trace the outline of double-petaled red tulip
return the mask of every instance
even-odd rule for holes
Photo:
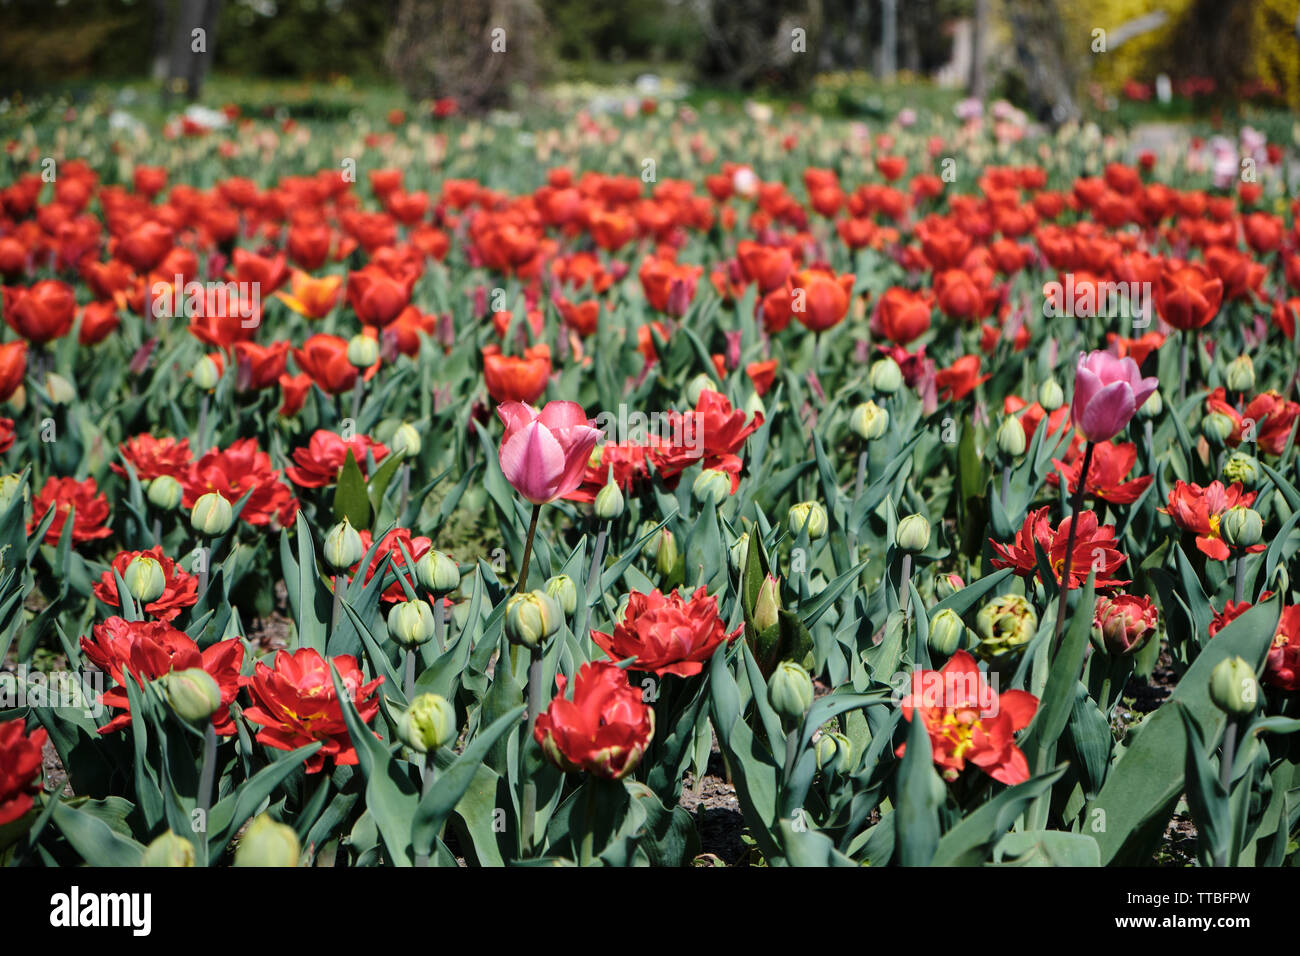
[[[914,291],[899,287],[891,287],[881,296],[875,318],[880,334],[900,346],[906,346],[930,329],[934,295],[926,291]]]
[[[305,762],[305,773],[321,772],[328,757],[337,765],[356,765],[358,760],[344,717],[331,672],[331,663],[363,723],[369,723],[379,711],[379,699],[372,694],[384,679],[381,675],[367,684],[354,656],[340,655],[327,661],[314,648],[302,647],[292,653],[282,650],[276,652],[273,669],[259,660],[252,675],[240,679],[241,685],[247,688],[254,703],[243,710],[243,716],[262,728],[256,735],[257,741],[278,750],[293,750],[319,740],[323,746]]]
[[[48,733],[43,729],[37,729],[27,735],[23,718],[0,722],[0,827],[19,819],[32,810],[35,794],[39,792],[43,762],[43,749],[48,740]]]
[[[140,686],[174,671],[202,668],[214,679],[221,691],[221,707],[211,716],[214,729],[219,736],[230,736],[237,732],[229,713],[229,705],[237,696],[244,653],[244,643],[238,638],[218,641],[201,652],[193,638],[162,621],[131,621],[115,616],[94,627],[91,637],[81,637],[81,649],[93,664],[110,675],[117,686],[100,695],[103,705],[122,710],[109,723],[99,729],[100,734],[112,733],[128,725],[130,721],[129,697],[125,688],[128,674]]]
[[[1113,444],[1107,441],[1095,444],[1084,490],[1085,495],[1114,504],[1132,504],[1154,480],[1154,476],[1142,476],[1126,481],[1137,460],[1137,446],[1132,443]],[[1059,472],[1066,479],[1068,494],[1077,493],[1082,463],[1081,457],[1076,456],[1070,463],[1057,459],[1052,460]],[[1058,485],[1060,478],[1055,472],[1045,479],[1051,484]]]
[[[212,492],[218,493],[234,506],[246,493],[253,492],[240,513],[241,519],[256,527],[272,525],[282,528],[289,526],[297,514],[298,502],[277,471],[272,468],[270,456],[259,449],[255,437],[235,441],[228,449],[213,448],[192,464],[179,479],[183,486],[183,506],[190,509],[202,495]]]
[[[73,544],[81,544],[108,537],[113,533],[106,525],[109,514],[109,506],[106,496],[100,492],[93,476],[80,481],[71,478],[49,477],[41,490],[32,500],[32,517],[28,524],[29,536],[38,528],[48,512],[52,509],[57,512],[44,537],[45,544],[56,545],[61,537],[69,514],[75,510],[72,538]]]
[[[335,395],[347,392],[354,387],[359,371],[348,359],[348,342],[337,335],[317,334],[308,338],[300,349],[293,349],[293,356],[300,370],[311,377],[312,381],[327,394]]]
[[[1251,507],[1258,495],[1254,492],[1245,492],[1239,481],[1227,486],[1217,480],[1204,487],[1178,480],[1169,493],[1167,507],[1158,510],[1169,515],[1180,529],[1194,534],[1197,548],[1213,560],[1223,561],[1228,559],[1231,553],[1221,534],[1220,521],[1223,514],[1235,506]],[[1243,549],[1249,552],[1265,551],[1265,544],[1259,544]]]
[[[498,345],[489,345],[482,350],[485,383],[490,397],[499,402],[532,402],[537,400],[545,391],[552,369],[550,350],[546,344],[542,343],[527,348],[522,356],[511,356],[503,355]]]
[[[156,438],[149,433],[143,433],[128,440],[119,446],[119,451],[124,459],[134,470],[139,481],[146,482],[163,475],[179,478],[190,467],[192,456],[188,439],[178,439],[171,437]],[[117,475],[126,476],[126,468],[113,462],[110,466]]]
[[[424,536],[413,536],[408,528],[395,527],[381,538],[369,563],[365,569],[364,583],[369,583],[385,558],[388,558],[387,568],[403,575],[409,580],[412,573],[406,566],[406,558],[408,554],[413,562],[418,562],[432,547],[432,540]],[[386,602],[406,601],[405,592],[400,581],[395,581],[382,592],[381,599]],[[359,533],[364,552],[369,553],[373,540],[370,530],[363,529]],[[362,572],[361,561],[349,570],[354,575]]]
[[[27,343],[21,340],[0,344],[0,401],[7,401],[23,383],[27,362]]]
[[[1286,447],[1296,418],[1300,416],[1300,404],[1286,399],[1277,391],[1267,391],[1255,397],[1240,412],[1227,401],[1225,387],[1218,387],[1206,398],[1206,410],[1226,416],[1233,424],[1232,430],[1224,439],[1225,444],[1235,448],[1244,440],[1253,440],[1261,451],[1274,455],[1281,455]]]
[[[1030,777],[1026,757],[1015,744],[1015,734],[1029,724],[1037,710],[1039,700],[1027,691],[1011,690],[999,694],[987,681],[971,656],[965,650],[957,650],[941,670],[922,670],[914,673],[910,693],[900,701],[903,716],[909,723],[919,715],[929,736],[933,759],[946,781],[955,781],[969,762],[996,780],[1009,786],[1022,783]],[[905,752],[905,743],[895,751],[901,757]]]
[[[573,402],[552,401],[539,412],[523,402],[505,402],[496,411],[506,427],[499,450],[500,465],[507,480],[527,500],[536,505],[544,504],[571,493],[580,485],[591,453],[602,434],[587,418],[581,406]]]
[[[565,696],[567,681],[563,674],[556,674],[558,694],[535,722],[534,735],[548,759],[566,773],[584,771],[606,779],[619,780],[635,770],[654,735],[654,712],[643,700],[642,692],[629,684],[625,672],[612,662],[598,661],[582,665],[575,678],[572,700]]]
[[[1106,442],[1123,430],[1137,410],[1158,387],[1159,381],[1155,377],[1143,378],[1136,362],[1129,358],[1118,358],[1107,352],[1098,350],[1078,357],[1070,417],[1089,442]]]
[[[1155,632],[1158,622],[1158,611],[1148,597],[1125,594],[1110,596],[1098,595],[1094,611],[1094,628],[1101,631],[1102,638],[1108,651],[1117,656],[1131,653],[1141,648]]]
[[[350,439],[344,439],[335,432],[325,429],[318,429],[311,437],[307,447],[295,449],[292,457],[295,463],[285,469],[285,476],[301,487],[324,487],[335,482],[350,452],[364,475],[368,466],[368,455],[372,455],[376,463],[389,454],[386,446],[364,435],[357,435]]]
[[[77,308],[72,288],[60,280],[42,280],[27,288],[4,287],[0,289],[5,321],[12,329],[29,342],[40,345],[62,337],[70,331],[75,320]]]
[[[738,486],[741,462],[736,454],[749,436],[762,425],[764,417],[757,413],[748,422],[744,411],[733,407],[725,395],[706,388],[701,393],[694,409],[683,414],[671,413],[668,417],[669,441],[657,443],[650,451],[650,457],[660,475],[670,482],[693,464],[701,461],[705,468],[726,471],[732,475],[732,493]]]
[[[591,637],[615,662],[635,656],[634,669],[659,675],[672,674],[685,678],[698,674],[720,644],[734,639],[744,630],[741,626],[728,635],[718,614],[717,601],[700,586],[688,601],[677,591],[665,596],[657,588],[648,595],[633,591],[629,597],[623,619],[616,624],[612,635],[592,630]]]
[[[1155,291],[1155,304],[1157,313],[1168,324],[1181,330],[1187,331],[1205,327],[1217,314],[1224,298],[1224,285],[1222,280],[1214,276],[1201,264],[1190,264],[1162,272]]]
[[[818,269],[807,269],[796,274],[790,279],[791,293],[791,308],[793,317],[812,332],[820,333],[836,325],[844,319],[850,307],[855,278],[853,274],[836,275],[828,270]]]
[[[159,597],[144,606],[144,611],[159,621],[168,622],[176,618],[184,608],[194,605],[197,601],[197,578],[176,565],[170,557],[166,556],[160,546],[155,546],[145,551],[122,551],[112,560],[110,569],[102,573],[100,579],[93,587],[93,593],[97,599],[114,608],[121,607],[114,572],[124,577],[132,561],[141,556],[149,556],[158,563],[163,573],[164,589]]]
[[[1005,545],[989,539],[996,555],[991,562],[994,568],[1012,567],[1018,575],[1028,578],[1038,573],[1037,551],[1041,550],[1048,558],[1050,566],[1059,578],[1064,567],[1070,530],[1076,516],[1067,517],[1054,529],[1049,518],[1049,508],[1045,506],[1029,513],[1013,543]],[[1100,589],[1120,586],[1129,582],[1111,576],[1128,558],[1116,549],[1115,528],[1109,525],[1099,527],[1097,515],[1089,510],[1077,514],[1078,522],[1070,564],[1068,589],[1075,589],[1083,585],[1092,571],[1096,570],[1095,586]]]

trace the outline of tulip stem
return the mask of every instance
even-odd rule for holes
[[[1189,342],[1190,332],[1184,331],[1181,337],[1180,362],[1180,379],[1179,400],[1181,404],[1186,399],[1187,385],[1187,380],[1189,372]]]
[[[398,513],[399,517],[404,515],[408,505],[410,489],[411,468],[409,462],[404,462],[401,468],[400,491]]]
[[[342,574],[335,574],[334,579],[334,590],[331,621],[331,633],[333,633],[337,628],[341,610],[343,583],[344,579]]]
[[[900,603],[905,613],[905,622],[910,619],[911,603],[911,595],[910,582],[912,563],[912,552],[904,552],[900,572],[899,590],[900,594]]]
[[[354,385],[351,406],[351,416],[354,421],[359,417],[364,389],[363,378],[361,374],[358,374]]]
[[[1059,650],[1064,629],[1073,552],[1077,534],[1078,518],[1082,510],[1086,481],[1094,450],[1094,444],[1090,439],[1085,446],[1084,456],[1077,486],[1071,500],[1070,528],[1068,532],[1065,553],[1063,558],[1054,642],[1054,651]]]
[[[522,594],[527,588],[527,579],[534,538],[542,505],[534,504],[527,535],[518,579],[515,591]]]
[[[1244,596],[1244,591],[1245,551],[1238,551],[1234,564],[1234,603],[1240,604],[1243,600]]]
[[[1230,797],[1231,791],[1231,781],[1240,723],[1240,719],[1236,714],[1229,715],[1221,747],[1220,758],[1220,780],[1223,792]],[[1215,856],[1213,864],[1217,867],[1223,867],[1228,865],[1228,849],[1225,844]]]
[[[408,705],[414,696],[415,674],[415,652],[414,648],[410,648],[406,652],[404,682],[404,689]]]
[[[1001,501],[1005,510],[1009,496],[1011,473],[1011,469],[1009,465],[1004,465],[1001,472]]]
[[[207,820],[212,801],[212,794],[216,765],[217,738],[213,723],[209,717],[204,730],[203,758],[199,781],[198,798],[202,830],[199,831],[203,848],[202,857],[206,864],[208,855],[207,848]]]
[[[530,648],[530,660],[528,674],[527,719],[524,748],[533,737],[536,719],[542,708],[542,668],[543,658],[542,649],[540,645]],[[525,854],[531,853],[534,837],[537,795],[536,782],[532,779],[525,760],[521,757],[524,767],[524,773],[528,775],[524,783],[522,807],[523,845]]]
[[[197,436],[197,441],[200,452],[207,449],[206,441],[207,426],[209,414],[209,394],[205,390],[200,397],[199,416]]]
[[[585,788],[585,825],[579,855],[579,866],[591,866],[594,854],[594,822],[596,818],[596,783],[593,776],[589,775]]]
[[[592,562],[586,586],[587,595],[594,593],[600,582],[599,576],[603,563],[605,545],[608,534],[608,523],[604,523],[599,531],[593,553]]]
[[[445,638],[446,626],[444,598],[439,596],[434,597],[434,638],[440,654],[446,652],[446,642]]]
[[[152,527],[153,540],[155,546],[161,546],[161,517],[155,516]]]

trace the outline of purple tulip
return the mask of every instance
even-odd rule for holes
[[[1085,356],[1081,354],[1077,363],[1071,414],[1073,422],[1090,442],[1106,442],[1120,432],[1150,395],[1156,391],[1159,383],[1157,377],[1143,378],[1137,364],[1130,357],[1118,358],[1105,351],[1094,351]]]

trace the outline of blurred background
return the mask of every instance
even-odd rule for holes
[[[77,99],[105,84],[125,84],[164,110],[195,101],[282,110],[302,117],[344,115],[375,92],[461,114],[518,106],[543,91],[577,85],[616,88],[637,83],[646,94],[755,95],[806,103],[817,110],[868,117],[916,98],[1002,98],[1048,124],[1068,121],[1092,110],[1212,112],[1251,103],[1292,110],[1300,105],[1300,0],[373,0],[0,0],[0,96],[7,102],[51,94]]]

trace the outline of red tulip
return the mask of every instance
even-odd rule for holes
[[[72,288],[59,280],[43,280],[28,288],[4,287],[1,291],[5,321],[13,330],[33,344],[42,344],[66,335],[71,329],[76,316],[76,303]]]
[[[114,572],[125,577],[127,568],[135,558],[144,555],[151,557],[161,566],[164,579],[164,590],[162,594],[144,607],[144,611],[160,621],[168,622],[177,617],[183,609],[197,603],[197,578],[176,565],[170,557],[166,556],[160,546],[155,546],[146,551],[123,551],[113,558],[110,569],[102,573],[99,581],[93,587],[93,593],[97,599],[114,608],[121,607]]]
[[[21,340],[0,344],[0,401],[8,400],[23,383],[27,362],[27,343]]]
[[[27,735],[23,718],[0,722],[0,827],[19,819],[32,810],[35,794],[41,790],[40,780],[43,763],[43,749],[48,740],[48,732],[38,728]]]
[[[134,470],[139,481],[143,483],[163,475],[179,478],[189,467],[193,459],[188,440],[166,437],[159,439],[147,433],[143,433],[119,445],[119,450],[123,458]],[[113,463],[109,466],[119,475],[126,476],[126,471],[123,466]]]
[[[1132,504],[1154,480],[1154,476],[1141,476],[1129,481],[1125,480],[1137,461],[1137,446],[1131,443],[1114,444],[1107,441],[1095,444],[1085,487],[1086,495],[1115,504]],[[1067,490],[1072,495],[1077,491],[1082,463],[1082,459],[1077,456],[1069,463],[1053,458],[1053,463],[1067,482]],[[1059,485],[1059,476],[1052,472],[1045,480],[1054,485]]]
[[[623,618],[616,625],[612,635],[592,630],[591,639],[605,651],[614,662],[634,657],[633,669],[659,675],[670,674],[685,677],[697,675],[720,644],[735,639],[744,629],[739,627],[728,635],[718,614],[716,598],[708,596],[704,588],[700,586],[687,602],[677,590],[665,597],[657,588],[647,595],[632,591]]]
[[[835,326],[846,317],[850,305],[855,278],[853,274],[835,275],[827,270],[810,269],[798,273],[790,279],[792,310],[793,316],[809,330],[818,333]]]
[[[1198,263],[1163,272],[1156,288],[1155,302],[1157,313],[1168,324],[1185,331],[1201,328],[1209,323],[1217,314],[1224,296],[1224,285],[1221,279],[1212,277],[1206,268]]]
[[[351,390],[356,382],[358,370],[348,359],[347,352],[348,342],[337,335],[317,334],[308,338],[301,349],[293,349],[294,358],[300,370],[310,376],[316,385],[328,394],[337,395]]]
[[[556,674],[558,694],[536,721],[534,735],[548,759],[565,772],[584,771],[606,779],[619,780],[635,770],[654,735],[654,710],[644,703],[641,691],[629,685],[625,672],[610,662],[598,661],[582,665],[574,680],[573,699],[565,698],[567,682],[563,674]]]
[[[247,492],[253,492],[239,516],[242,520],[256,527],[270,526],[284,528],[290,525],[297,513],[298,503],[282,480],[279,472],[272,469],[269,455],[259,450],[255,437],[236,441],[226,449],[213,448],[191,465],[179,479],[183,487],[183,506],[190,509],[203,494],[217,492],[234,506]]]
[[[1244,492],[1242,485],[1238,482],[1225,487],[1222,482],[1216,480],[1206,487],[1178,480],[1169,493],[1167,507],[1157,510],[1169,515],[1180,529],[1194,534],[1197,548],[1213,560],[1226,561],[1232,553],[1221,537],[1220,520],[1223,514],[1234,506],[1250,507],[1256,499],[1256,492]],[[1249,552],[1265,551],[1265,544],[1258,544],[1244,549]]]
[[[502,354],[499,345],[489,345],[482,350],[484,366],[484,377],[489,395],[498,402],[532,402],[537,400],[545,390],[552,370],[549,346],[539,344],[526,349],[523,356],[507,356]]]
[[[934,298],[932,293],[912,291],[901,287],[891,287],[880,298],[876,318],[880,333],[885,337],[901,346],[905,346],[921,336],[930,328]]]
[[[94,477],[79,482],[72,478],[50,477],[32,501],[32,515],[28,525],[29,536],[39,527],[47,512],[54,508],[56,514],[43,539],[46,544],[57,545],[70,512],[75,511],[72,540],[77,545],[111,536],[112,530],[105,525],[109,514],[107,497],[99,491]]]
[[[285,469],[285,476],[301,487],[323,487],[335,483],[350,451],[364,475],[368,466],[368,453],[378,462],[388,455],[388,448],[364,435],[358,435],[347,441],[334,432],[324,429],[318,429],[312,434],[307,447],[295,449],[292,456],[295,464]]]
[[[1028,514],[1013,543],[1005,545],[989,540],[996,555],[991,562],[995,569],[1013,567],[1018,575],[1028,578],[1038,573],[1037,551],[1042,550],[1058,578],[1063,567],[1070,527],[1076,516],[1066,518],[1054,529],[1048,517],[1049,508],[1045,506]],[[1110,577],[1128,559],[1115,548],[1115,529],[1110,525],[1099,527],[1097,515],[1089,510],[1077,515],[1078,525],[1070,567],[1069,590],[1083,586],[1092,570],[1096,570],[1095,586],[1099,589],[1119,586],[1130,582]]]

